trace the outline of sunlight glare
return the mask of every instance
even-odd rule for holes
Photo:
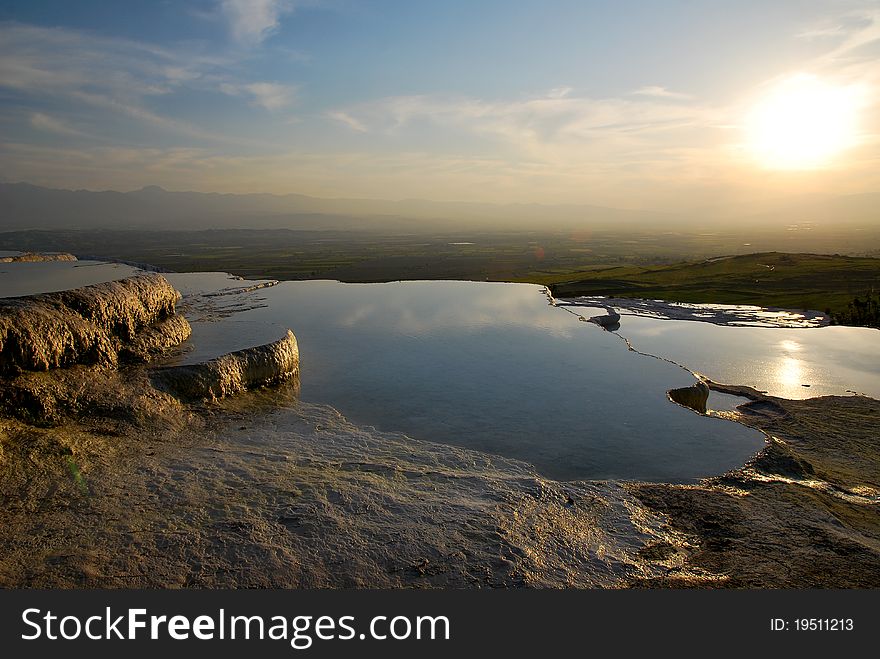
[[[776,376],[779,383],[786,389],[791,389],[798,386],[803,382],[804,374],[803,364],[800,360],[790,357],[784,357],[778,363]]]
[[[767,93],[753,106],[746,119],[747,140],[751,150],[763,166],[772,169],[817,169],[829,165],[838,154],[855,145],[857,136],[858,91],[855,87],[835,86],[808,74],[798,74],[781,81]]]

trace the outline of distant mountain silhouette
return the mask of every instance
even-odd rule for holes
[[[203,229],[240,228],[263,229],[391,230],[412,232],[437,229],[536,230],[643,227],[702,228],[716,221],[726,224],[734,220],[741,226],[763,226],[796,223],[875,225],[880,216],[880,193],[835,197],[808,196],[761,206],[708,208],[696,213],[674,214],[585,205],[501,204],[435,201],[416,199],[395,200],[319,198],[296,194],[231,194],[169,191],[154,185],[129,192],[50,189],[25,183],[0,183],[0,230],[45,229]]]
[[[155,185],[128,192],[49,189],[24,183],[2,183],[0,187],[0,230],[41,229],[85,229],[108,228],[168,229],[247,228],[420,230],[450,227],[533,229],[648,223],[666,219],[662,214],[592,206],[521,204],[502,205],[459,202],[438,202],[415,199],[395,201],[367,199],[327,199],[295,194],[230,194],[169,191]]]

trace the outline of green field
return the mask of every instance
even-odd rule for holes
[[[696,303],[753,304],[768,307],[829,311],[839,321],[848,322],[849,305],[858,297],[863,301],[880,291],[880,259],[827,255],[768,252],[657,266],[628,266],[593,269],[549,283],[555,296],[600,295],[654,299]]]
[[[579,233],[543,231],[482,231],[386,233],[371,231],[234,230],[172,231],[103,230],[83,231],[27,231],[0,233],[0,249],[54,250],[146,263],[175,271],[203,271],[220,270],[251,278],[267,277],[284,280],[324,278],[355,282],[426,279],[521,281],[544,283],[595,266],[665,264],[734,252],[743,243],[739,236],[687,234],[653,231],[587,231]]]
[[[102,230],[98,231],[28,231],[0,233],[0,249],[71,251],[76,254],[144,263],[175,271],[223,271],[250,278],[270,278],[282,280],[331,279],[353,282],[429,279],[531,282],[550,286],[557,296],[603,295],[701,303],[744,304],[831,312],[837,323],[880,326],[880,258],[874,258],[876,238],[862,233],[820,236],[811,231],[742,235],[731,233],[682,233],[634,230],[581,232],[495,231],[385,233],[344,231],[242,230],[164,231]],[[836,245],[848,246],[851,256],[804,253]]]

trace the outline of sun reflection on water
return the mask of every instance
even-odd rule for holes
[[[788,356],[784,356],[780,361],[777,370],[777,379],[779,383],[789,388],[798,386],[803,383],[803,379],[804,369],[801,360]]]
[[[787,392],[783,395],[800,397],[793,393],[801,387],[810,386],[806,381],[808,376],[806,363],[794,355],[801,351],[803,347],[801,343],[792,339],[786,339],[779,342],[778,346],[782,352],[775,371],[775,379]]]

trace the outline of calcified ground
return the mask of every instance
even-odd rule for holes
[[[354,425],[330,407],[298,402],[296,380],[218,400],[192,402],[155,386],[156,371],[148,364],[107,359],[3,376],[0,386],[8,406],[0,424],[0,585],[11,587],[491,587],[875,587],[880,585],[880,469],[878,401],[863,397],[833,397],[796,401],[772,398],[749,389],[709,386],[751,399],[731,416],[768,433],[768,447],[743,469],[690,486],[625,482],[558,482],[541,477],[527,464]],[[14,417],[9,391],[26,391],[52,413]],[[114,329],[107,341],[121,352],[125,343]],[[153,317],[138,326],[149,333]]]
[[[54,253],[25,252],[7,256],[0,256],[0,263],[38,262],[55,261],[76,261],[77,259],[74,255],[62,252]]]
[[[733,587],[878,587],[880,578],[880,401],[862,396],[832,396],[802,400],[789,400],[766,396],[747,387],[728,387],[712,384],[712,389],[749,397],[751,401],[730,415],[765,432],[770,439],[768,446],[743,468],[693,486],[633,483],[624,487],[649,509],[666,516],[670,528],[690,538],[691,546],[674,548],[684,551],[686,571],[671,570],[659,578],[637,579],[637,585],[679,587],[714,585]],[[712,576],[713,581],[693,577],[693,570]],[[660,555],[674,550],[659,546]]]
[[[766,450],[742,470],[692,486],[601,482],[554,482],[538,476],[528,465],[352,425],[331,408],[297,403],[295,382],[217,402],[188,405],[150,387],[148,377],[136,367],[119,372],[93,367],[76,367],[68,371],[90,382],[90,395],[102,412],[41,429],[9,418],[2,421],[0,583],[7,587],[395,587],[400,586],[687,587],[876,587],[880,582],[880,518],[878,508],[877,400],[855,397],[787,401],[745,391],[754,399],[742,412],[743,419],[775,437]]]
[[[183,317],[174,312],[181,295],[159,274],[145,274],[117,281],[113,281],[70,290],[29,296],[0,299],[0,374],[9,375],[25,371],[44,371],[80,363],[94,363],[117,364],[120,357],[143,362],[179,344],[190,335],[190,326]]]
[[[559,484],[538,478],[527,465],[351,425],[330,408],[296,403],[296,383],[188,408],[165,396],[135,400],[144,382],[121,383],[114,374],[101,383],[140,407],[138,425],[117,418],[83,419],[52,428],[33,428],[12,420],[4,423],[1,525],[4,529],[0,577],[5,586],[156,586],[239,587],[613,585],[635,576],[657,576],[662,572],[637,556],[643,542],[666,536],[659,518],[648,513],[617,485],[604,483]]]

